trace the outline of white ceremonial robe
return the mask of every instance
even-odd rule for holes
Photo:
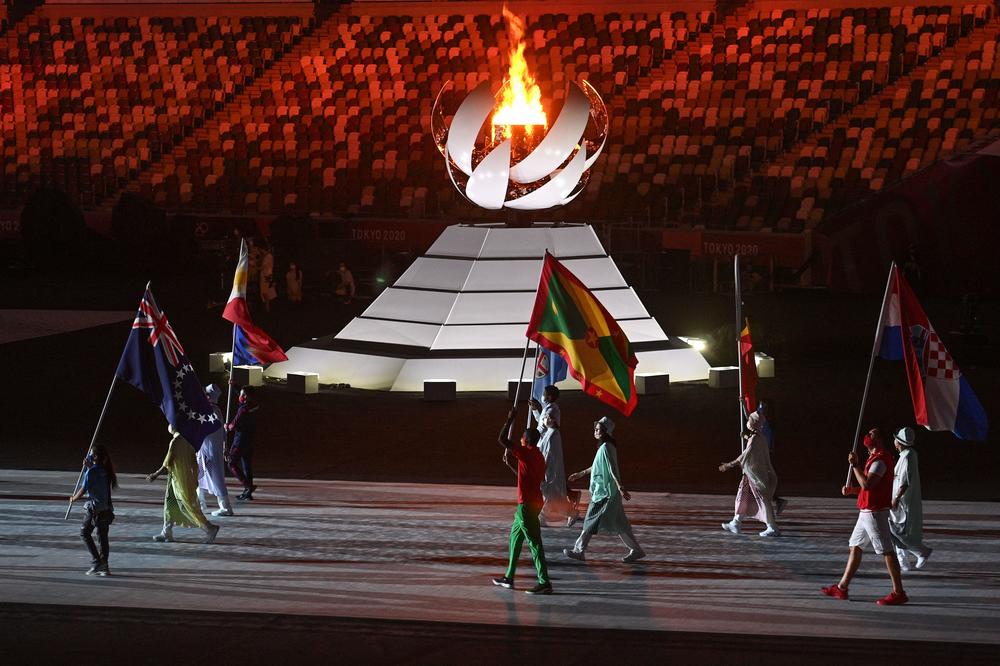
[[[225,481],[225,460],[224,456],[225,430],[221,427],[204,439],[197,453],[198,471],[198,486],[200,491],[206,491],[214,495],[219,499],[220,507],[226,508],[228,504],[228,492]],[[216,406],[215,411],[219,423],[224,422],[220,409]]]
[[[893,498],[897,497],[900,489],[904,484],[909,487],[900,499],[897,508],[890,511],[890,528],[897,545],[920,556],[926,556],[929,551],[923,544],[922,525],[922,500],[917,453],[911,447],[902,451],[894,469],[893,490]]]
[[[570,507],[567,498],[567,484],[560,429],[561,415],[558,405],[554,403],[546,403],[541,410],[533,410],[533,415],[537,422],[538,429],[541,434],[538,447],[546,462],[546,472],[541,488],[544,500],[543,513],[555,514],[564,517],[570,514]],[[551,416],[557,427],[549,428],[544,425],[547,416]]]
[[[774,524],[773,501],[778,479],[771,463],[768,442],[763,435],[753,434],[748,440],[743,452],[736,462],[741,466],[743,473],[736,500],[735,515],[741,518],[746,517],[755,518],[770,526]]]

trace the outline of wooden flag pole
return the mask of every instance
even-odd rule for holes
[[[117,373],[114,376],[105,399],[97,424],[94,431],[85,457],[92,453],[106,413],[108,408],[112,393],[118,378]],[[86,468],[86,464],[82,465],[80,473],[74,487],[72,494],[75,494],[79,488]],[[64,516],[64,520],[68,519],[74,502],[70,499],[66,512]]]
[[[94,431],[85,457],[92,452],[108,408],[112,394],[118,378],[116,367],[116,372],[114,376],[105,399],[99,418]],[[81,466],[81,470],[71,495],[75,495],[80,486],[86,468],[85,464]],[[63,519],[68,520],[74,502],[70,501]],[[146,284],[146,290],[144,294],[149,291],[151,285],[151,281]],[[129,343],[127,337],[125,346]],[[131,334],[131,326],[129,332],[129,337]],[[124,346],[122,356],[124,356]]]
[[[735,331],[736,335],[737,349],[738,387],[739,387],[738,402],[739,427],[738,431],[741,453],[746,446],[742,435],[745,421],[744,412],[742,365],[742,354],[741,335],[743,319],[742,312],[742,300],[740,266],[740,257],[737,253],[734,257],[734,281],[736,326]]]
[[[879,350],[883,332],[882,325],[886,307],[890,296],[890,289],[896,265],[894,261],[890,265],[889,274],[877,322],[873,345],[862,399],[852,446],[852,452],[857,453],[859,439],[866,407],[875,360]],[[854,481],[851,467],[849,464],[845,485],[849,487],[853,485]]]

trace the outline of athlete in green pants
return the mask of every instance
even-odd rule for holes
[[[509,565],[505,576],[492,579],[495,585],[513,589],[513,580],[524,541],[527,541],[537,573],[538,585],[525,591],[529,594],[552,594],[552,588],[548,575],[541,535],[539,516],[544,501],[540,487],[545,477],[546,465],[544,457],[537,447],[539,431],[526,428],[518,444],[509,440],[509,433],[516,412],[512,409],[498,437],[498,442],[505,447],[504,462],[517,474],[518,502],[510,532],[509,547]]]

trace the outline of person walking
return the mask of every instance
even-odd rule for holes
[[[114,465],[107,448],[102,444],[97,444],[84,460],[85,470],[80,488],[70,497],[70,503],[86,497],[87,501],[84,506],[85,514],[80,533],[81,537],[92,557],[92,563],[85,575],[109,576],[110,572],[108,561],[110,548],[109,543],[109,528],[115,517],[111,495],[111,491],[118,487],[117,478]],[[98,533],[99,549],[92,536],[95,529]]]
[[[902,584],[899,564],[892,546],[892,538],[889,525],[889,512],[892,502],[893,473],[891,456],[885,447],[881,432],[876,427],[865,435],[863,442],[869,454],[866,462],[862,467],[854,450],[848,458],[854,480],[859,484],[857,488],[851,484],[843,486],[841,491],[844,496],[857,493],[859,516],[849,543],[849,556],[844,573],[839,583],[821,588],[823,594],[843,601],[849,598],[848,588],[861,563],[863,548],[870,543],[876,554],[883,556],[892,585],[892,591],[886,596],[877,600],[878,605],[899,605],[907,603],[908,599]]]
[[[922,498],[917,453],[915,449],[915,434],[913,428],[905,427],[899,429],[894,438],[894,444],[900,455],[894,469],[893,480],[892,503],[889,515],[889,523],[901,571],[909,571],[909,552],[916,556],[915,568],[920,569],[924,567],[933,549],[923,544],[922,520]]]
[[[774,426],[767,402],[762,400],[758,402],[757,413],[760,417],[760,432],[765,438],[767,442],[769,454],[773,468],[774,462]],[[774,498],[774,512],[775,516],[780,516],[787,504],[787,499],[780,497],[777,493],[777,487],[775,487]]]
[[[586,561],[585,552],[591,538],[598,533],[618,535],[629,551],[621,560],[627,563],[638,561],[647,555],[636,540],[623,507],[623,501],[631,501],[631,495],[622,485],[617,458],[616,440],[612,437],[616,424],[606,416],[594,423],[594,438],[599,444],[592,466],[569,476],[569,482],[590,475],[590,501],[581,533],[572,549],[564,549],[564,554],[569,558],[580,561]]]
[[[303,295],[303,272],[297,266],[295,262],[291,262],[285,276],[286,280],[286,292],[289,302],[294,303],[301,303]]]
[[[356,293],[356,285],[352,273],[344,262],[339,263],[338,273],[339,283],[336,289],[336,294],[342,298],[344,304],[349,304]]]
[[[232,421],[224,426],[228,432],[234,432],[233,444],[230,449],[227,457],[231,471],[244,487],[244,491],[236,498],[242,501],[253,500],[253,492],[258,488],[254,483],[252,463],[256,434],[256,419],[259,406],[254,399],[254,388],[247,386],[242,388],[238,399],[239,407]]]
[[[226,431],[222,426],[223,418],[218,402],[222,393],[217,385],[211,384],[205,387],[206,394],[212,404],[219,428],[204,439],[197,453],[198,473],[198,487],[197,492],[200,509],[207,512],[207,495],[212,493],[217,499],[219,508],[212,512],[212,516],[234,516],[225,480],[225,447]]]
[[[161,533],[153,537],[156,542],[173,542],[173,526],[201,528],[206,535],[203,543],[212,543],[217,535],[220,527],[209,522],[200,509],[197,500],[197,467],[196,454],[192,446],[170,425],[167,431],[172,435],[167,454],[160,468],[145,478],[150,484],[163,474],[168,474],[168,481],[165,494],[163,514],[164,520]]]
[[[548,574],[542,539],[539,516],[544,500],[540,488],[545,476],[546,464],[543,456],[537,447],[540,435],[538,430],[529,428],[523,432],[519,443],[509,439],[510,430],[517,410],[512,409],[498,436],[498,442],[505,448],[504,461],[515,473],[517,478],[518,500],[509,536],[509,561],[507,570],[503,577],[491,579],[494,585],[510,589],[514,588],[514,577],[524,542],[527,541],[536,570],[538,585],[525,591],[529,594],[551,594],[553,590]]]
[[[742,519],[753,518],[765,523],[766,529],[758,534],[762,537],[772,537],[781,535],[776,525],[773,501],[774,491],[777,484],[777,477],[771,464],[767,440],[760,432],[762,419],[758,413],[754,411],[749,417],[746,424],[746,430],[743,435],[746,441],[743,451],[739,457],[732,461],[719,464],[719,471],[725,471],[737,467],[742,469],[742,477],[736,494],[734,517],[730,522],[721,524],[723,529],[734,534],[740,534]]]
[[[543,526],[547,518],[554,517],[570,526],[578,519],[577,508],[580,494],[575,490],[575,499],[568,493],[561,434],[561,413],[557,402],[559,398],[559,388],[553,385],[548,385],[543,390],[542,398],[544,405],[532,397],[528,400],[540,434],[538,447],[546,461],[546,473],[541,488],[544,500],[541,516]]]
[[[262,301],[264,305],[265,311],[270,312],[271,302],[277,298],[277,291],[275,287],[274,270],[274,258],[270,248],[265,244],[262,249],[262,253],[260,269],[260,293]]]

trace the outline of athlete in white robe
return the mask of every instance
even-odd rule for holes
[[[736,460],[720,464],[719,470],[724,471],[737,467],[741,468],[743,475],[736,495],[734,517],[731,522],[722,524],[723,529],[738,534],[741,530],[741,523],[744,518],[754,518],[765,523],[766,529],[758,534],[763,537],[780,536],[776,523],[773,501],[777,481],[777,477],[771,463],[767,440],[760,432],[761,419],[758,413],[753,412],[746,423],[748,437],[742,453]]]
[[[570,525],[577,517],[577,511],[573,501],[568,498],[567,485],[560,427],[561,423],[561,413],[558,404],[558,389],[554,386],[547,386],[543,392],[543,404],[531,399],[532,413],[537,422],[537,427],[541,435],[538,446],[546,462],[546,474],[541,488],[545,502],[541,513],[543,517],[567,521]]]
[[[204,389],[213,405],[220,427],[204,439],[197,453],[198,473],[198,499],[203,511],[207,510],[207,493],[216,496],[220,508],[212,512],[212,516],[234,516],[225,480],[225,465],[224,450],[226,433],[222,427],[223,417],[218,402],[222,390],[212,383]]]
[[[900,455],[894,469],[892,497],[893,501],[890,513],[890,528],[901,570],[909,570],[909,553],[916,556],[916,568],[923,568],[933,549],[923,545],[922,522],[922,501],[917,452],[912,448],[915,441],[915,434],[912,428],[902,428],[896,434],[894,442]]]

